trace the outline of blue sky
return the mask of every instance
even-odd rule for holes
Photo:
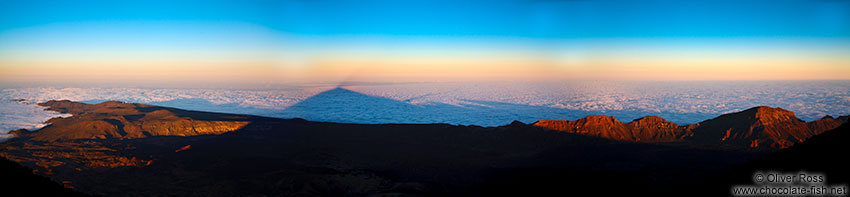
[[[759,0],[733,1],[599,1],[586,0],[548,1],[536,1],[171,1],[3,1],[0,10],[0,30],[4,30],[64,22],[154,21],[242,22],[260,25],[285,33],[308,35],[385,35],[408,36],[476,36],[552,38],[619,37],[850,37],[850,2],[837,0],[792,1],[786,0],[767,1]]]
[[[41,61],[47,57],[80,65],[98,61],[116,63],[114,59],[102,59],[105,55],[129,59],[167,59],[177,55],[181,59],[229,56],[233,59],[287,59],[280,62],[298,61],[303,65],[343,56],[350,62],[391,59],[396,55],[443,57],[447,55],[470,59],[489,57],[515,56],[522,60],[541,59],[548,65],[614,59],[655,51],[651,56],[656,59],[687,52],[686,56],[702,57],[706,54],[715,54],[730,61],[741,62],[737,55],[750,54],[756,58],[745,63],[794,53],[801,57],[792,60],[831,59],[821,70],[833,73],[846,62],[850,37],[850,1],[824,0],[664,1],[567,0],[507,1],[70,1],[34,1],[0,1],[0,51],[1,69],[28,65],[57,64]],[[830,79],[850,78],[844,75],[824,77]],[[400,66],[406,63],[387,63]]]

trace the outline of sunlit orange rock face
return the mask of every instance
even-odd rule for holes
[[[112,144],[108,140],[119,140],[143,138],[154,136],[184,136],[215,135],[235,131],[251,123],[249,119],[257,117],[241,115],[223,114],[192,111],[148,105],[110,101],[97,104],[88,104],[64,100],[66,101],[50,101],[38,104],[54,111],[72,114],[69,118],[54,118],[47,121],[51,125],[34,132],[19,130],[13,132],[22,140],[13,140],[0,145],[0,156],[16,162],[31,165],[45,175],[52,175],[58,168],[62,171],[83,171],[95,168],[140,167],[151,165],[154,160],[150,155],[140,155],[128,154],[126,151],[136,149],[131,145]],[[182,150],[188,150],[190,146],[185,146]]]
[[[836,119],[830,117],[826,117],[816,121],[806,122],[799,119],[795,116],[795,113],[781,108],[776,108],[761,106],[748,109],[744,111],[729,114],[725,114],[710,120],[703,121],[694,131],[695,135],[691,140],[700,143],[717,143],[731,145],[745,145],[752,148],[758,148],[777,149],[790,147],[792,145],[803,141],[810,137],[821,133],[828,130],[836,128],[847,121],[847,116]]]
[[[664,142],[679,141],[684,137],[693,135],[690,131],[692,128],[688,126],[680,126],[656,116],[649,116],[638,119],[628,123],[624,123],[619,121],[613,117],[600,115],[594,115],[573,121],[567,120],[542,120],[532,124],[535,126],[553,130],[599,137],[618,140],[642,142]]]
[[[184,151],[191,149],[191,145],[187,145],[183,147],[182,147],[179,149],[175,150],[175,152],[179,152]]]
[[[138,158],[130,156],[122,155],[121,151],[113,147],[109,147],[97,142],[85,141],[64,141],[62,142],[37,142],[33,143],[27,142],[13,142],[7,146],[4,146],[4,151],[0,152],[0,156],[16,162],[25,162],[32,163],[45,171],[49,171],[53,168],[68,164],[75,164],[77,169],[81,168],[104,167],[110,168],[128,166],[144,166],[149,165],[150,159],[144,158]]]
[[[819,120],[808,122],[798,119],[793,112],[778,108],[761,106],[734,113],[727,114],[695,124],[681,126],[656,116],[647,116],[628,123],[623,123],[610,116],[595,115],[572,121],[568,120],[541,120],[532,125],[552,130],[594,136],[618,140],[640,142],[668,142],[689,141],[701,144],[710,144],[746,147],[757,149],[776,149],[785,148],[828,130],[836,128],[847,121],[848,117],[844,116],[839,118],[825,117]]]
[[[509,125],[496,127],[460,126],[441,124],[346,124],[191,111],[137,104],[114,102],[89,105],[67,101],[55,101],[42,104],[54,110],[72,113],[73,117],[52,119],[52,125],[40,131],[14,131],[19,136],[0,144],[0,156],[19,163],[79,191],[106,196],[220,195],[227,196],[240,195],[297,196],[301,194],[319,196],[335,194],[361,196],[403,191],[418,194],[448,195],[442,188],[478,187],[488,184],[485,179],[502,176],[507,181],[484,187],[488,190],[529,183],[535,187],[520,188],[522,193],[555,183],[553,187],[612,180],[607,178],[562,183],[563,177],[575,177],[577,172],[603,170],[602,173],[625,174],[626,185],[647,183],[670,187],[668,183],[653,183],[672,174],[687,174],[675,182],[707,179],[704,174],[726,173],[719,170],[762,155],[756,151],[736,151],[740,148],[747,150],[773,150],[783,147],[784,142],[810,144],[823,138],[810,136],[847,121],[847,117],[828,117],[808,123],[798,120],[793,113],[777,108],[759,107],[690,125],[678,125],[653,115],[624,123],[610,116],[591,116],[574,121],[544,120],[530,126],[517,121]],[[536,171],[540,168],[562,168],[566,166],[576,171]],[[533,168],[533,170],[503,175],[499,171]],[[532,175],[542,173],[555,175],[542,180]],[[637,144],[622,141],[664,143],[660,145]],[[456,194],[477,194],[468,189]],[[432,187],[424,183],[447,183]]]
[[[244,116],[218,116],[197,112],[140,104],[126,103],[115,101],[110,101],[92,105],[64,100],[66,101],[50,101],[38,104],[55,111],[74,115],[67,118],[55,118],[47,121],[50,125],[36,132],[23,135],[37,141],[47,141],[81,139],[107,139],[112,138],[125,139],[140,138],[152,136],[187,136],[220,134],[237,130],[250,123]]]

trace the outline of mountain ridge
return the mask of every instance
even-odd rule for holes
[[[53,100],[38,104],[59,113],[71,113],[72,117],[62,118],[53,118],[46,121],[49,125],[35,132],[29,132],[22,136],[30,136],[33,140],[46,141],[81,139],[98,139],[115,138],[124,139],[141,138],[153,136],[192,136],[197,135],[220,134],[236,130],[250,123],[243,120],[252,116],[201,112],[133,103],[126,103],[118,101],[108,101],[97,104],[88,104],[64,100],[58,101]]]
[[[575,120],[541,120],[531,124],[538,127],[556,131],[582,134],[617,140],[639,142],[688,142],[702,144],[718,144],[739,147],[748,147],[752,149],[782,149],[804,141],[808,138],[828,130],[836,128],[848,120],[848,116],[833,118],[829,116],[810,122],[803,121],[796,117],[795,113],[781,108],[775,108],[767,106],[757,106],[738,112],[725,114],[698,123],[686,125],[678,125],[657,116],[646,116],[627,123],[620,122],[613,117],[602,115],[594,115]]]
[[[488,127],[441,124],[370,124],[336,123],[193,111],[117,102],[103,104],[79,105],[64,101],[55,103],[59,106],[76,106],[87,109],[76,111],[78,117],[59,118],[51,127],[61,128],[67,126],[59,120],[91,122],[122,118],[131,123],[141,123],[153,121],[180,121],[189,118],[194,121],[249,121],[248,125],[237,130],[215,134],[181,135],[146,135],[136,138],[118,135],[101,138],[72,138],[67,135],[51,141],[35,140],[37,136],[51,133],[20,131],[26,135],[0,144],[0,155],[83,192],[104,196],[219,195],[224,196],[258,194],[281,196],[304,195],[325,196],[335,194],[378,195],[384,194],[477,195],[516,195],[564,193],[563,185],[599,191],[616,186],[623,195],[639,193],[673,195],[657,188],[691,188],[710,189],[701,178],[725,172],[728,167],[771,153],[764,151],[743,151],[716,147],[723,144],[717,139],[708,146],[694,146],[689,140],[678,143],[637,143],[582,134],[555,131],[515,121],[505,126]],[[598,115],[585,118],[579,126],[587,125],[602,129],[625,131],[644,142],[652,138],[691,138],[678,130],[687,129],[696,133],[697,129],[675,124],[656,116],[646,116],[624,124],[614,117]],[[744,125],[764,119],[769,123],[767,115],[748,120],[751,111],[717,118],[721,120],[735,120]],[[834,118],[826,117],[817,124],[806,124],[807,129],[828,126],[846,117]],[[783,111],[774,119],[796,121]],[[90,131],[64,130],[91,136],[99,135]],[[712,188],[718,192],[729,192],[724,188]],[[184,134],[195,134],[190,129]],[[713,125],[705,121],[701,125]],[[62,110],[74,111],[73,107]]]
[[[679,125],[658,116],[646,116],[624,123],[612,116],[602,115],[592,115],[575,120],[540,120],[529,125],[554,131],[572,133],[623,141],[653,143],[680,142],[708,145],[732,146],[737,148],[773,150],[785,148],[818,134],[837,127],[848,120],[848,115],[835,118],[828,116],[818,120],[806,122],[796,117],[795,113],[778,107],[758,106],[741,111],[726,114],[694,124]],[[15,132],[19,135],[40,141],[117,138],[122,139],[142,138],[153,136],[178,136],[217,135],[237,130],[252,122],[246,119],[263,118],[258,116],[203,112],[116,101],[108,101],[97,104],[88,104],[65,100],[52,100],[38,104],[50,110],[74,115],[66,118],[54,118],[47,121],[50,125],[36,132]]]

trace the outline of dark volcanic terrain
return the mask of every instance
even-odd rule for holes
[[[58,183],[52,181],[48,178],[34,174],[32,169],[20,165],[14,162],[1,157],[0,158],[0,188],[3,196],[87,196],[85,195],[74,191]]]
[[[693,195],[694,189],[709,195],[729,195],[729,186],[716,182],[718,177],[732,172],[752,176],[747,163],[777,150],[814,141],[822,133],[847,122],[846,116],[807,122],[797,119],[793,113],[779,108],[758,107],[704,121],[698,124],[681,126],[652,115],[625,124],[609,116],[593,116],[573,121],[545,120],[529,125],[518,122],[498,127],[459,126],[443,124],[346,124],[191,111],[147,105],[111,101],[93,105],[67,101],[51,101],[40,104],[53,110],[74,115],[67,118],[55,118],[47,121],[52,124],[36,132],[22,130],[14,132],[19,136],[0,145],[0,155],[33,169],[37,172],[80,192],[109,196],[234,196],[263,195],[282,196],[302,195],[323,196],[350,195],[358,196],[417,195],[519,195],[620,194]]]

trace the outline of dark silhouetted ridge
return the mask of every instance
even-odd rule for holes
[[[847,116],[837,118],[827,117],[808,123],[797,118],[793,112],[780,108],[760,106],[742,111],[723,115],[696,124],[686,125],[678,125],[657,116],[648,116],[624,123],[611,116],[593,115],[576,120],[541,120],[531,125],[538,127],[558,131],[617,140],[637,142],[689,142],[706,145],[715,145],[756,149],[782,149],[803,141],[812,136],[837,127],[847,121]],[[153,136],[187,136],[213,134],[220,134],[236,130],[248,124],[255,116],[235,115],[192,111],[115,101],[109,101],[93,105],[64,100],[62,101],[50,101],[38,104],[55,111],[73,114],[70,118],[55,118],[48,121],[51,125],[36,132],[15,132],[36,140],[49,141],[63,139],[96,139],[117,138],[126,139]],[[384,98],[365,95],[341,88],[337,88],[323,92],[305,100],[287,109],[293,111],[302,111],[306,114],[319,108],[339,105],[339,102],[352,102],[350,106],[357,107],[335,115],[366,118],[381,117],[389,117],[392,112],[421,110],[417,106]],[[320,118],[320,113],[312,115]]]
[[[818,174],[825,176],[825,185],[838,185],[847,184],[850,179],[850,170],[848,167],[849,162],[845,157],[848,146],[848,141],[850,141],[850,123],[846,123],[836,128],[811,137],[804,141],[787,148],[780,150],[765,156],[735,167],[731,172],[717,178],[717,182],[726,183],[729,188],[733,185],[752,184],[752,175],[755,173],[775,172],[792,173],[802,172]]]
[[[75,192],[71,189],[52,181],[48,178],[34,174],[32,169],[20,165],[12,161],[7,160],[6,158],[0,157],[0,195],[5,196],[87,196],[80,193]]]
[[[801,147],[814,135],[847,119],[827,117],[808,123],[799,120],[789,111],[776,108],[759,107],[725,115],[693,125],[678,125],[655,116],[648,116],[624,123],[611,116],[596,115],[574,120],[541,120],[529,126],[518,121],[505,126],[488,127],[441,124],[356,124],[320,122],[192,111],[138,104],[111,102],[89,105],[66,101],[52,101],[41,105],[71,113],[71,117],[50,119],[51,125],[39,131],[17,131],[22,137],[0,143],[0,156],[19,163],[83,192],[107,196],[336,196],[393,196],[416,195],[441,196],[517,196],[572,195],[583,192],[606,195],[682,195],[674,190],[729,193],[728,187],[715,187],[705,178],[725,174],[732,167],[770,153],[761,151],[738,151],[737,148],[775,150],[783,146],[771,146],[779,140],[792,140]],[[327,102],[338,102],[330,97],[341,96],[368,102],[387,102],[396,107],[419,107],[339,89],[305,100],[304,111]],[[216,124],[236,125],[246,123],[235,130],[216,130]],[[804,163],[805,159],[792,159],[788,162]],[[753,139],[760,141],[754,146],[750,146]],[[657,144],[631,142],[666,142]]]

